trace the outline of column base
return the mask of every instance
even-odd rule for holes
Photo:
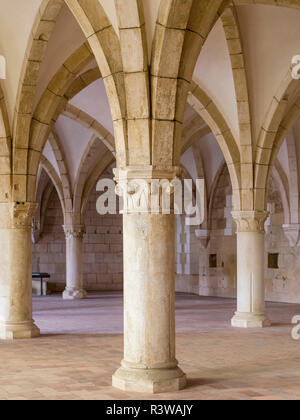
[[[64,300],[68,300],[85,299],[87,296],[87,292],[83,289],[68,289],[67,287],[63,293],[63,298]]]
[[[5,340],[25,339],[29,339],[37,337],[40,335],[40,331],[38,327],[34,323],[34,321],[30,321],[26,322],[0,322],[0,339]]]
[[[270,327],[271,323],[266,315],[266,314],[244,313],[240,312],[236,312],[234,316],[231,321],[231,323],[232,327],[241,328],[263,328]]]
[[[168,392],[176,392],[186,387],[186,376],[180,368],[160,369],[135,369],[120,367],[112,377],[112,386],[119,389],[126,391],[154,394]]]

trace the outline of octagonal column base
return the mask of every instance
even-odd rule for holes
[[[241,328],[263,328],[270,327],[271,323],[266,314],[244,313],[238,312],[237,311],[231,321],[231,323],[232,327]]]
[[[84,289],[68,288],[63,292],[63,299],[66,300],[71,300],[84,299],[87,297],[87,293]]]
[[[0,322],[0,339],[5,340],[26,339],[35,338],[39,336],[40,332],[39,328],[35,325],[34,321],[29,321],[27,322]]]
[[[180,368],[162,369],[135,369],[120,367],[115,373],[112,378],[112,385],[115,387],[124,391],[136,392],[153,394],[178,391],[186,387],[186,376]]]

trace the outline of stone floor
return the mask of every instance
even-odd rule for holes
[[[273,323],[273,327],[265,330],[240,330],[231,328],[229,322],[234,310],[235,304],[233,300],[200,297],[181,294],[177,296],[176,308],[177,324],[177,354],[181,366],[188,376],[188,386],[184,391],[153,396],[142,394],[125,393],[111,388],[111,376],[118,366],[122,356],[122,296],[116,292],[97,295],[90,295],[88,300],[80,301],[64,301],[58,296],[34,298],[34,317],[43,335],[38,339],[13,342],[0,341],[0,399],[165,399],[283,399],[287,400],[300,399],[300,341],[296,341],[291,338],[291,320],[293,316],[300,313],[300,305],[293,305],[269,303],[266,308]]]

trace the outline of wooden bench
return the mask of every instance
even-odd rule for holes
[[[50,277],[51,276],[47,273],[32,273],[32,279],[40,279],[40,284],[41,296],[43,296],[44,295],[43,290],[43,283],[44,279],[49,279]],[[46,292],[45,294],[47,294],[47,289]]]

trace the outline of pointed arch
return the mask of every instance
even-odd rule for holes
[[[270,104],[261,128],[260,131],[257,143],[256,160],[256,180],[262,173],[259,166],[265,165],[269,165],[273,147],[278,144],[278,133],[283,142],[281,128],[285,128],[285,124],[287,121],[287,116],[283,121],[283,118],[287,108],[289,99],[299,85],[299,81],[292,78],[291,70],[289,69],[278,89]],[[292,117],[290,113],[288,118]]]
[[[231,164],[240,163],[240,155],[236,140],[234,137],[230,128],[221,112],[211,98],[193,81],[191,91],[191,95],[189,95],[188,102],[191,107],[196,111],[210,128],[217,140],[227,163]]]
[[[13,183],[13,197],[14,201],[27,201],[27,189],[26,189],[29,160],[35,158],[28,152],[30,127],[36,88],[41,64],[43,60],[49,40],[53,31],[59,14],[63,5],[63,0],[43,0],[36,17],[30,37],[27,46],[17,93],[13,128],[12,132],[13,136],[13,152],[12,161]],[[32,185],[31,200],[34,195],[36,186]]]
[[[78,74],[71,83],[69,79],[65,79],[65,84],[61,87],[60,98],[55,104],[49,104],[51,105],[46,114],[47,119],[43,122],[37,120],[33,117],[31,128],[31,132],[30,143],[32,150],[38,151],[40,149],[42,150],[55,123],[64,109],[69,106],[68,102],[75,96],[95,81],[102,77],[98,67],[86,71],[86,72]],[[41,101],[47,102],[47,90],[49,89],[51,82],[42,96]],[[94,59],[93,55],[89,55],[85,64],[89,64]],[[53,80],[57,78],[59,73],[64,65],[63,65],[53,78]],[[71,55],[67,61],[72,59],[73,55]],[[84,66],[82,62],[79,67]],[[74,54],[78,54],[78,50]]]
[[[85,183],[82,196],[81,201],[77,201],[76,205],[76,209],[80,206],[80,212],[83,217],[86,211],[89,198],[92,190],[95,186],[98,180],[101,175],[106,169],[112,165],[115,160],[114,156],[109,151],[104,154],[101,160],[94,168],[92,172]]]
[[[64,97],[65,98],[69,101],[75,96],[81,92],[84,89],[94,82],[102,77],[100,71],[98,67],[94,67],[94,68],[88,70],[84,72],[79,74],[66,90]],[[54,115],[58,115],[56,111]]]
[[[183,133],[183,145],[181,149],[181,154],[184,154],[195,142],[203,137],[204,137],[212,132],[210,128],[206,124],[205,126],[201,126],[197,129],[193,131],[192,135],[189,135],[189,133],[187,130],[186,134],[184,129]]]
[[[185,107],[192,77],[199,54],[206,39],[213,26],[229,2],[225,0],[209,0],[202,2],[195,0],[180,1],[176,0],[162,0],[160,5],[154,38],[151,63],[151,84],[156,87],[152,92],[152,114],[153,118],[152,141],[152,158],[154,166],[163,162],[167,165],[178,164],[180,157],[182,127]],[[171,97],[170,106],[166,106],[166,99]],[[169,60],[170,52],[172,52],[173,60]]]
[[[244,53],[237,13],[234,4],[225,9],[221,17],[230,57],[235,90],[239,127],[239,133],[238,146],[240,151],[241,173],[241,183],[249,189],[253,189],[254,177],[254,169],[253,165],[254,153],[254,147],[251,126],[251,113],[249,99],[248,84]]]
[[[195,118],[191,119],[188,123],[183,125],[182,140],[181,155],[185,153],[193,144],[196,141],[208,134],[212,132],[209,126],[204,122],[199,113],[196,113],[196,114]]]
[[[291,224],[299,224],[299,181],[298,183],[299,177],[298,170],[297,155],[294,135],[292,132],[291,135],[286,137],[286,140],[288,156],[289,176],[288,175],[289,195],[290,210],[291,220]]]
[[[76,80],[76,76],[94,59],[93,55],[90,50],[88,45],[85,43],[70,56],[60,68],[51,80],[37,105],[32,117],[30,127],[30,133],[28,154],[27,161],[28,172],[27,181],[27,196],[30,201],[34,195],[37,171],[42,150],[51,132],[53,126],[56,120],[65,106],[68,100],[65,96],[68,89],[72,86],[72,82]],[[79,81],[84,82],[83,76],[81,74]],[[24,158],[26,160],[27,150]]]
[[[0,81],[0,169],[1,183],[0,198],[0,202],[5,202],[9,200],[11,195],[11,141],[10,128],[5,98]]]
[[[235,209],[241,209],[243,204],[245,186],[241,183],[240,166],[240,153],[235,139],[225,119],[220,111],[209,96],[194,82],[192,84],[191,94],[188,99],[188,103],[195,109],[210,128],[214,135],[220,147],[226,162],[230,175],[233,190],[234,202]]]
[[[182,147],[183,148],[187,140],[191,137],[197,132],[205,127],[207,127],[207,124],[203,120],[200,115],[199,113],[195,112],[195,109],[194,111],[194,115],[184,122],[183,128],[183,132]],[[188,107],[192,108],[190,105]],[[182,155],[182,150],[181,153]]]
[[[287,133],[286,125],[291,126],[292,122],[297,114],[298,102],[292,107],[290,112],[285,116],[286,111],[288,106],[289,100],[299,85],[299,81],[292,78],[292,73],[290,68],[272,100],[261,128],[257,144],[255,164],[255,176],[254,180],[255,190],[255,200],[256,208],[260,210],[264,210],[266,205],[266,188],[271,172],[271,167],[274,162],[280,147]]]
[[[50,178],[47,186],[44,192],[40,210],[41,215],[40,222],[40,230],[39,235],[43,235],[42,234],[44,230],[46,215],[47,210],[53,191],[57,191],[54,185],[53,184],[51,179]],[[37,218],[33,219],[36,220],[36,219]]]
[[[45,169],[40,166],[40,171],[37,183],[37,186],[35,202],[39,205],[34,217],[33,224],[33,230],[32,234],[33,242],[36,243],[39,241],[40,237],[43,232],[46,212],[49,202],[52,193],[55,187],[52,181],[47,173]]]
[[[192,148],[192,152],[194,157],[195,164],[197,172],[197,178],[206,180],[205,168],[203,162],[203,158],[200,150],[193,144],[191,148]],[[208,206],[208,195],[207,184],[205,181],[204,192],[204,224],[207,224]]]
[[[77,74],[88,64],[93,60],[93,56],[89,49],[87,44],[85,43],[68,58],[53,77],[39,101],[33,114],[30,131],[30,142],[29,144],[30,150],[37,152],[42,152],[46,138],[42,135],[45,133],[49,134],[54,113],[57,111],[57,107],[62,105],[61,103],[63,99],[65,100],[64,95],[70,85],[75,79]]]
[[[115,143],[114,138],[109,131],[96,120],[91,116],[80,109],[68,103],[61,114],[77,122],[81,125],[85,127],[90,129],[103,143],[111,152],[115,157]]]
[[[213,205],[215,194],[216,191],[222,174],[226,166],[226,162],[224,160],[220,165],[215,176],[213,183],[212,183],[208,197],[208,212],[207,229],[210,231],[212,227],[212,219]]]
[[[281,196],[284,212],[284,221],[285,225],[290,225],[291,223],[291,211],[289,199],[289,189],[288,180],[284,173],[284,172],[278,160],[274,163],[272,174],[273,176]]]
[[[51,105],[47,110],[46,119],[43,123],[37,119],[33,118],[31,126],[31,132],[30,143],[32,150],[37,151],[41,149],[42,150],[56,121],[65,108],[69,106],[68,102],[75,96],[95,81],[101,77],[101,75],[98,68],[94,68],[81,73],[70,83],[69,79],[65,79],[65,83],[61,88],[60,99],[55,102],[55,104],[47,104]],[[47,91],[51,85],[51,81],[41,99],[42,102],[47,102]],[[81,63],[80,67],[93,61],[93,55],[90,55],[87,59],[87,63]],[[57,78],[59,73],[64,65],[63,65],[53,78],[53,80]],[[66,60],[72,60],[73,55]],[[74,54],[78,54],[78,50]],[[38,105],[42,109],[42,105]]]
[[[128,162],[127,127],[126,116],[126,96],[123,64],[120,41],[112,25],[103,8],[98,0],[65,0],[65,1],[81,28],[88,42],[97,62],[104,81],[114,125],[118,166],[125,166]]]
[[[49,137],[49,142],[51,146],[58,166],[60,173],[60,177],[62,185],[64,198],[65,208],[66,213],[72,212],[72,190],[69,172],[68,166],[64,154],[58,134],[54,130]]]
[[[292,129],[294,125],[300,117],[300,98],[294,102],[294,103],[289,110],[282,120],[277,131],[274,142],[273,147],[270,153],[270,165],[273,165],[276,160],[279,151],[284,141]]]
[[[91,166],[91,163],[94,155],[97,151],[100,139],[94,134],[91,138],[89,142],[81,159],[80,164],[78,170],[74,188],[73,203],[73,209],[75,213],[81,213],[81,205],[83,194],[83,192]],[[111,159],[115,159],[115,157],[109,150],[101,158],[99,163],[102,164],[102,159],[106,162],[108,158]]]
[[[65,203],[64,199],[63,186],[61,181],[56,171],[52,165],[46,158],[47,157],[43,156],[42,155],[40,164],[43,169],[45,170],[52,182],[55,187],[63,210],[63,214],[65,214]]]

